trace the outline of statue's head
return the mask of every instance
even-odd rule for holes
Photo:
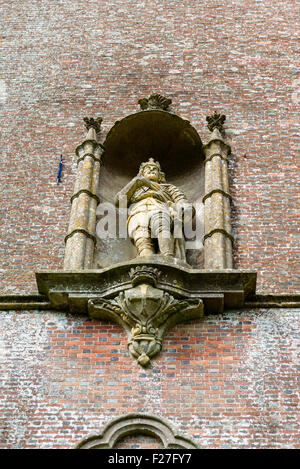
[[[159,162],[155,162],[153,158],[151,158],[146,162],[145,162],[140,165],[139,174],[151,180],[152,181],[160,183],[164,183],[165,181],[165,175],[161,170],[161,168]]]

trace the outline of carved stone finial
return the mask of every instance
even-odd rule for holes
[[[214,114],[206,117],[206,121],[208,122],[207,126],[210,131],[213,132],[213,131],[216,127],[221,133],[224,133],[225,130],[223,125],[226,119],[226,116],[220,114],[215,111]]]
[[[101,117],[97,117],[96,119],[92,118],[84,117],[83,120],[84,120],[86,129],[89,130],[92,128],[98,133],[100,132],[101,122],[102,124],[103,118]]]
[[[150,94],[149,98],[143,98],[138,101],[138,103],[140,106],[141,110],[147,110],[156,109],[160,110],[169,111],[169,106],[171,105],[172,101],[172,100],[163,96],[159,94],[156,93],[151,95]]]

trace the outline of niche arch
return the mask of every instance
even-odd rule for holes
[[[183,449],[199,449],[199,447],[192,439],[179,435],[169,423],[163,419],[152,415],[140,414],[132,413],[113,420],[104,427],[101,433],[97,434],[91,435],[83,439],[76,445],[75,449],[112,449],[118,441],[129,435],[135,435],[140,434],[149,435],[161,441],[164,449],[170,449],[174,448]]]
[[[203,219],[204,219],[202,199],[205,191],[204,184],[204,162],[205,158],[202,141],[197,131],[188,120],[168,111],[157,109],[150,109],[137,112],[116,121],[109,131],[103,144],[105,149],[101,159],[102,161],[99,182],[99,190],[98,195],[101,203],[113,204],[115,195],[137,174],[141,163],[152,157],[159,162],[166,175],[167,182],[180,188],[191,202],[197,205],[198,223],[202,231],[199,240],[204,234]],[[113,234],[110,238],[104,239],[97,236],[97,245],[94,262],[94,268],[108,267],[112,264],[136,258],[136,251],[128,238],[117,237]],[[200,241],[198,248],[187,252],[188,263],[195,267],[203,267],[203,247]],[[98,209],[97,223],[103,215]],[[118,233],[118,220],[116,229]]]

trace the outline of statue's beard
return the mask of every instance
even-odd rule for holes
[[[148,179],[154,182],[158,182],[158,179],[156,175],[150,175],[149,174]]]

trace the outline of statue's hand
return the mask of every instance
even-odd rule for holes
[[[161,192],[161,189],[160,184],[152,181],[150,181],[150,183],[149,187],[153,190],[157,192]]]
[[[152,181],[147,178],[146,178],[143,176],[138,176],[136,180],[140,186],[146,186],[153,190],[157,192],[161,191],[160,184]]]
[[[192,204],[188,203],[186,204],[184,204],[182,208],[182,216],[185,223],[186,223],[193,219],[195,215],[195,209]]]
[[[132,179],[132,181],[130,183],[132,187],[134,187],[136,189],[143,186],[143,185],[147,185],[147,180],[143,176],[139,176],[139,175]]]
[[[186,202],[182,203],[180,202],[176,204],[174,204],[174,209],[177,214],[178,217],[185,223],[191,220],[195,215],[195,210],[192,204]]]
[[[150,182],[148,179],[143,176],[138,176],[135,178],[137,183],[141,186],[144,185],[148,186]]]

